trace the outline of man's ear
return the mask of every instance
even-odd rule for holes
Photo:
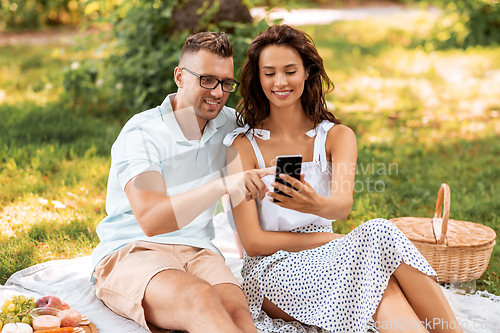
[[[174,79],[176,84],[178,88],[182,88],[183,83],[182,74],[182,69],[180,67],[176,67],[174,70]]]

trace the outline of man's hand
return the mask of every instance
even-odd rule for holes
[[[267,192],[269,191],[267,187],[263,182],[261,178],[267,175],[274,175],[275,171],[273,168],[267,168],[265,169],[257,169],[249,170],[244,172],[245,176],[246,197],[245,197],[247,201],[254,200],[258,198],[259,200],[263,200]]]
[[[226,182],[226,191],[230,196],[233,207],[237,206],[244,199],[248,201],[258,199],[263,200],[268,189],[261,179],[263,177],[274,173],[275,172],[273,168],[258,169],[249,169],[245,172],[242,164],[242,160],[237,149],[233,146],[227,148],[227,167],[223,170],[223,174],[227,176],[224,181]]]
[[[268,190],[267,186],[263,182],[261,178],[270,174],[274,174],[274,169],[270,168],[264,169],[255,169],[237,173],[224,178],[223,181],[225,183],[226,191],[229,195],[231,200],[231,204],[235,207],[244,200],[248,201],[258,199],[263,200]]]

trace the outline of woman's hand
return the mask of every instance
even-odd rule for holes
[[[294,188],[289,187],[283,184],[274,181],[271,185],[275,188],[275,191],[268,193],[271,198],[269,200],[282,207],[305,213],[309,213],[321,216],[321,211],[324,206],[324,200],[326,198],[316,193],[310,184],[304,180],[305,175],[301,174],[300,181],[286,174],[280,174],[280,178],[291,184]],[[290,197],[276,193],[276,189],[278,189],[290,196]],[[281,202],[274,202],[273,199],[279,200]]]

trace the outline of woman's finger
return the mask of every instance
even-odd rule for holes
[[[289,204],[288,200],[290,200],[290,198],[286,196],[273,192],[272,191],[269,195],[270,198],[268,200],[279,206],[286,208],[289,208]],[[274,199],[278,200],[279,201],[274,201]]]
[[[305,183],[298,180],[297,179],[286,174],[279,174],[280,178],[292,185],[296,190],[298,192],[300,192],[303,188]]]
[[[274,193],[277,190],[279,190],[288,195],[292,197],[296,194],[296,191],[295,191],[291,188],[290,187],[285,185],[278,182],[274,182],[270,185],[273,186],[275,189]]]

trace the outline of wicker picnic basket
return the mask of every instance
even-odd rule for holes
[[[489,227],[476,223],[449,219],[451,194],[449,186],[443,182],[438,193],[434,218],[403,217],[390,220],[408,237],[437,273],[439,282],[451,282],[453,275],[458,283],[471,280],[472,273],[475,279],[479,279],[486,269],[495,243],[496,233]]]

